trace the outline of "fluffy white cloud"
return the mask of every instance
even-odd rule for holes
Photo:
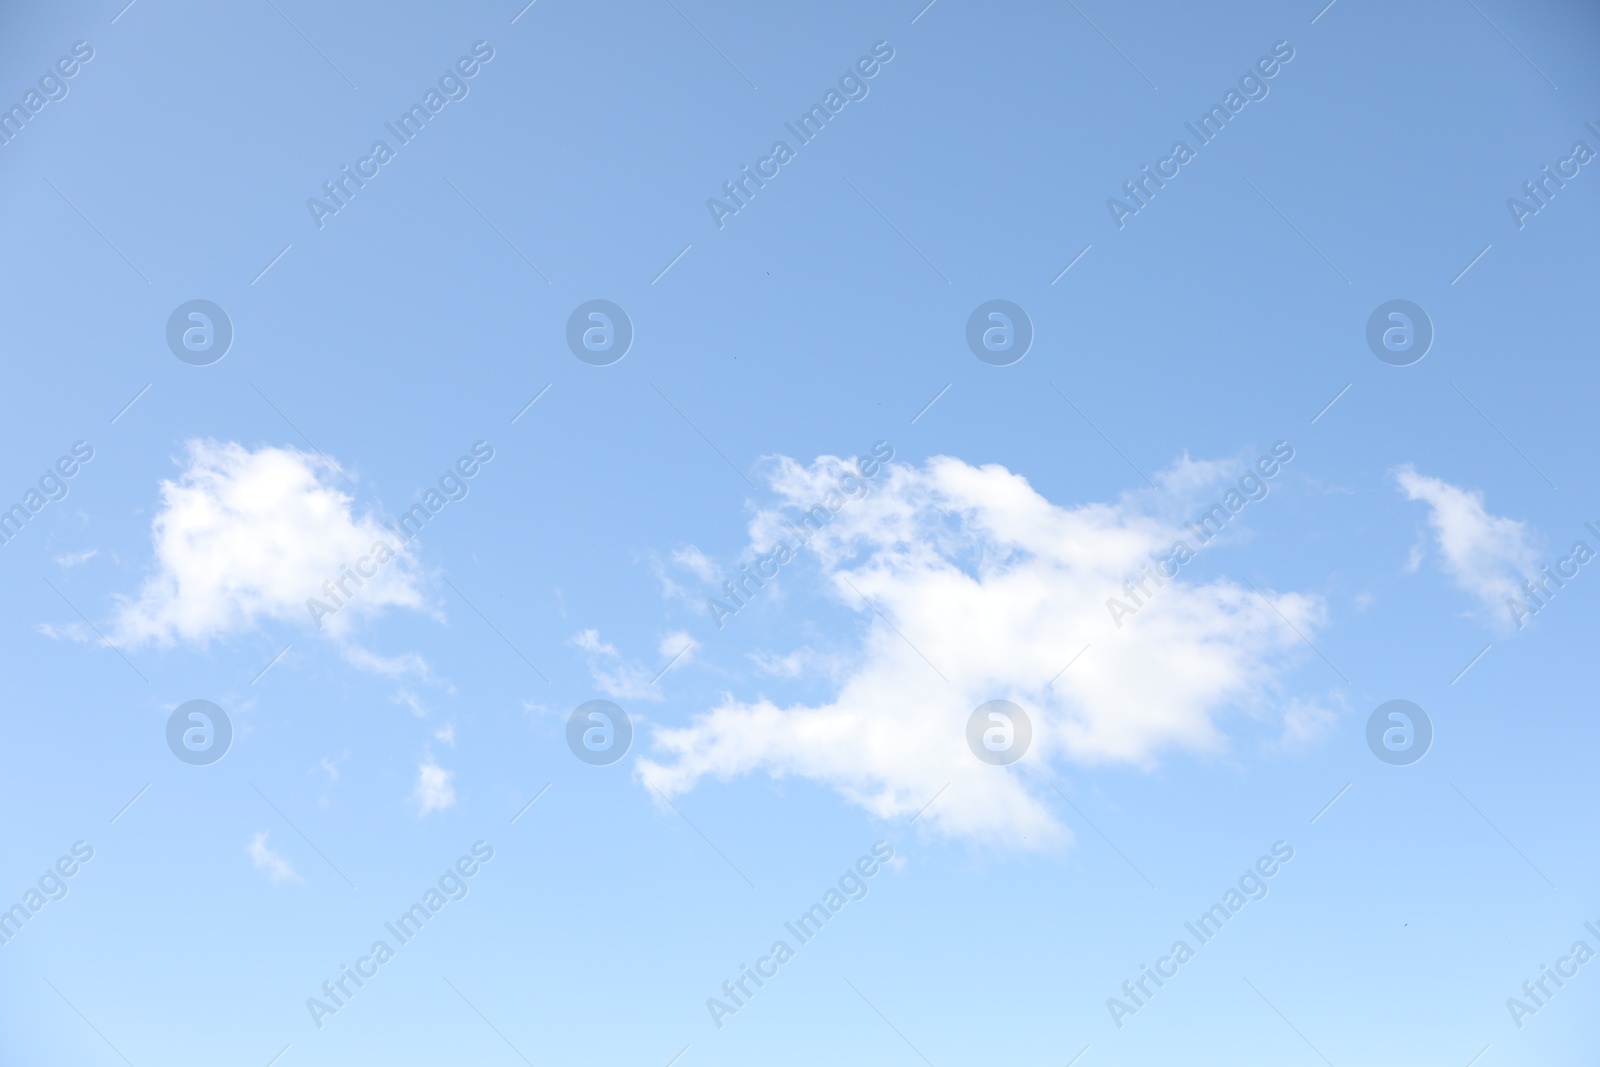
[[[304,882],[303,878],[293,869],[291,865],[267,846],[268,832],[263,831],[256,834],[246,849],[255,867],[266,871],[270,880],[275,883],[287,881]]]
[[[1409,465],[1396,470],[1394,478],[1409,500],[1425,502],[1429,508],[1429,523],[1443,560],[1443,568],[1460,587],[1480,600],[1495,618],[1505,620],[1507,599],[1521,596],[1520,582],[1538,569],[1538,552],[1524,523],[1487,512],[1482,491],[1464,489],[1436,478],[1420,475]]]
[[[356,517],[350,497],[333,484],[334,473],[320,458],[289,448],[263,447],[253,452],[238,443],[189,441],[186,465],[177,480],[161,483],[162,505],[151,526],[157,566],[136,597],[121,599],[114,630],[122,642],[171,644],[175,639],[198,643],[255,627],[264,618],[313,626],[308,597],[332,603],[322,586],[343,576],[341,568],[371,554],[378,541],[398,548],[398,539],[371,516]],[[346,584],[353,594],[336,614],[323,617],[323,626],[338,636],[356,615],[371,614],[390,606],[421,607],[422,601],[408,557],[401,555],[382,565],[364,587]]]
[[[419,805],[420,815],[425,816],[431,812],[455,806],[456,798],[453,783],[454,773],[444,769],[430,759],[420,765],[414,793]]]
[[[1162,492],[1130,494],[1113,503],[1060,507],[1040,496],[1024,478],[996,465],[977,467],[941,456],[920,467],[892,466],[870,495],[843,505],[801,551],[815,558],[832,596],[856,612],[864,633],[856,662],[842,673],[837,693],[826,703],[789,705],[730,696],[683,727],[656,731],[652,755],[638,763],[643,781],[669,795],[686,792],[707,776],[724,779],[751,773],[812,778],[885,819],[909,817],[948,784],[921,820],[949,834],[1040,846],[1063,835],[1050,806],[1052,766],[1059,763],[1151,765],[1164,749],[1220,750],[1227,744],[1217,717],[1230,708],[1284,718],[1269,707],[1285,657],[1319,624],[1322,606],[1310,596],[1255,591],[1224,579],[1201,583],[1180,576],[1148,591],[1137,613],[1115,625],[1106,601],[1182,539],[1195,544],[1175,505],[1230,468],[1181,460],[1161,477]],[[751,547],[763,555],[781,540],[794,546],[796,511],[826,499],[848,467],[833,456],[807,468],[783,458],[773,478],[781,505],[759,512],[750,523]],[[975,706],[996,697],[1016,701],[1031,717],[1035,737],[1025,758],[1009,769],[981,764],[966,746],[965,725]],[[1308,729],[1303,710],[1282,725],[1292,736]]]

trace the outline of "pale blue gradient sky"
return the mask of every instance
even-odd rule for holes
[[[79,439],[95,456],[0,553],[0,659],[5,669],[0,904],[9,904],[80,839],[95,855],[0,953],[0,1061],[103,1064],[331,1063],[656,1063],[902,1063],[1122,1064],[1458,1064],[1578,1064],[1600,1037],[1600,965],[1589,965],[1519,1030],[1505,1004],[1600,919],[1600,868],[1582,832],[1597,816],[1594,640],[1600,580],[1586,569],[1520,632],[1473,594],[1393,475],[1402,466],[1474,493],[1549,563],[1600,518],[1592,423],[1600,176],[1590,164],[1519,231],[1505,201],[1600,123],[1600,15],[1572,0],[1112,5],[835,4],[755,9],[695,2],[346,5],[111,2],[0,15],[0,103],[15,100],[80,39],[95,55],[0,154],[6,385],[0,397],[0,498],[11,503]],[[822,775],[744,766],[662,801],[640,778],[659,736],[727,702],[825,706],[888,631],[812,557],[786,567],[767,597],[717,630],[702,605],[745,554],[777,460],[860,455],[881,439],[908,473],[940,455],[1007,469],[1060,509],[1130,501],[1183,457],[1236,469],[1286,439],[1296,458],[1181,579],[1304,594],[1321,605],[1313,630],[1251,678],[1270,699],[1213,707],[1217,746],[1165,746],[1124,762],[1056,757],[1020,778],[1067,834],[1022,846],[859,805]],[[84,619],[106,633],[158,564],[151,527],[194,439],[323,452],[350,476],[355,514],[399,514],[479,439],[496,455],[423,534],[415,585],[424,603],[362,617],[342,644],[288,616],[173,644],[84,640]],[[479,839],[496,852],[455,901],[320,1030],[304,1003]],[[895,52],[857,100],[720,231],[704,204],[880,40]],[[705,1003],[880,839],[897,858],[721,1030]],[[1280,40],[1296,53],[1238,118],[1120,231],[1105,203]],[[1105,1004],[1277,840],[1296,858],[1121,1030]],[[478,40],[495,58],[320,231],[305,204]],[[610,768],[583,765],[564,746],[565,714],[605,692],[594,665],[642,673],[633,751]],[[994,297],[1026,308],[1037,336],[1025,360],[995,369],[965,349],[967,314]],[[1425,360],[1396,369],[1366,349],[1367,315],[1394,297],[1424,306],[1438,333]],[[1394,697],[1425,707],[1437,733],[1425,760],[1391,768],[1366,749],[1367,715]],[[597,369],[566,349],[567,315],[594,297],[625,307],[637,332],[626,359]],[[227,709],[236,738],[214,767],[180,764],[163,741],[168,713],[196,697]],[[203,296],[230,314],[233,349],[209,368],[179,362],[162,337],[173,307]],[[453,802],[425,812],[414,787],[424,765],[449,773]],[[350,648],[427,664],[394,676],[360,667]],[[792,678],[759,666],[803,648],[815,657]],[[711,582],[672,560],[687,545],[711,560]],[[251,861],[258,834],[294,876]],[[1317,730],[1285,735],[1294,709],[1316,709]],[[685,633],[697,649],[651,684]],[[580,647],[586,630],[618,651],[614,661]],[[1128,678],[1175,669],[1157,654]],[[1089,638],[1061,633],[1062,664]]]

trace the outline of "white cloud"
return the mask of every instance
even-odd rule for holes
[[[455,729],[453,723],[448,723],[434,731],[434,737],[441,742],[448,745],[453,748],[455,745]]]
[[[303,882],[304,880],[292,867],[289,863],[267,846],[268,832],[263,831],[256,834],[247,849],[255,867],[266,871],[270,880],[275,883],[287,881]]]
[[[455,806],[456,798],[453,783],[454,773],[444,769],[430,759],[420,765],[414,794],[419,804],[421,817],[433,811],[446,809]]]
[[[862,643],[831,700],[811,706],[729,696],[686,726],[657,731],[652,754],[638,763],[642,780],[670,795],[684,793],[708,776],[724,780],[751,773],[812,778],[883,818],[908,818],[948,783],[948,791],[920,819],[943,834],[1042,846],[1066,835],[1053,813],[1049,777],[1054,763],[1151,765],[1164,749],[1223,750],[1227,741],[1217,719],[1235,706],[1261,716],[1276,692],[1283,661],[1320,622],[1321,602],[1307,595],[1266,593],[1273,605],[1233,581],[1172,579],[1118,628],[1105,601],[1188,533],[1170,496],[1141,491],[1111,503],[1061,507],[1044,499],[1021,477],[997,465],[976,467],[942,456],[922,467],[890,467],[869,495],[842,507],[801,552],[814,556],[833,598],[855,612]],[[772,481],[783,505],[759,512],[750,522],[751,550],[763,553],[793,535],[781,520],[827,496],[846,469],[840,459],[825,456],[809,468],[781,458]],[[1034,741],[1024,760],[1006,770],[980,763],[965,745],[965,724],[976,705],[997,697],[1017,701],[1033,721]],[[1193,463],[1184,458],[1159,479],[1186,499],[1200,484],[1232,472],[1226,465]],[[1293,735],[1307,728],[1302,713],[1284,728]],[[1087,642],[1093,646],[1068,671],[1060,672]]]
[[[1486,511],[1482,491],[1464,489],[1441,480],[1421,475],[1408,465],[1396,470],[1394,478],[1409,500],[1425,502],[1429,508],[1429,522],[1446,571],[1457,585],[1474,596],[1498,618],[1503,619],[1508,598],[1520,596],[1520,582],[1538,569],[1538,553],[1524,523]]]
[[[151,524],[157,567],[134,598],[122,598],[114,631],[127,644],[187,642],[205,643],[214,638],[253,628],[264,619],[314,626],[307,599],[314,597],[332,605],[323,583],[342,579],[341,568],[371,554],[376,542],[399,548],[397,537],[370,516],[354,516],[351,498],[332,483],[336,475],[322,459],[293,449],[267,446],[252,451],[236,443],[189,441],[186,465],[177,480],[161,482],[162,507]],[[411,562],[404,554],[378,567],[377,575],[360,588],[347,579],[347,604],[322,622],[336,637],[346,631],[354,615],[374,614],[390,606],[422,607]]]
[[[82,564],[98,555],[98,549],[90,549],[83,551],[58,555],[53,558],[57,564],[64,568],[71,568]]]

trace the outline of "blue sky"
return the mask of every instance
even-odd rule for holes
[[[1600,483],[1591,466],[1600,106],[1596,11],[1572,1],[1182,5],[896,3],[751,10],[701,3],[234,6],[122,1],[6,14],[0,49],[4,233],[0,311],[8,328],[0,502],[6,723],[0,914],[1,1060],[97,1064],[548,1063],[1461,1064],[1575,1063],[1600,1037],[1600,868],[1578,832],[1595,818],[1593,703]],[[573,709],[601,699],[623,709],[633,736],[621,758],[591,763],[568,746]],[[1368,742],[1370,717],[1393,699],[1421,707],[1433,736],[1420,760],[1386,762]],[[1032,346],[1008,366],[968,348],[968,317],[998,299],[1027,315]],[[991,699],[1021,707],[1031,737],[1020,759],[989,763],[968,742],[968,718]],[[1409,366],[1368,346],[1368,318],[1398,299],[1423,309],[1433,341]],[[593,300],[621,308],[633,336],[622,359],[581,358],[567,337]],[[167,339],[198,299],[226,315],[232,343],[183,360]],[[194,700],[220,708],[232,735],[220,760],[179,759],[185,729],[223,730],[176,710]],[[734,212],[716,210],[746,166],[769,176]],[[1169,176],[1142,205],[1123,191],[1146,167]],[[1207,144],[1188,128],[1218,104],[1227,123]],[[789,129],[817,104],[831,117],[808,142]],[[805,939],[788,928],[816,903],[830,917]],[[1217,904],[1229,918],[1212,937],[1188,929]],[[418,103],[422,132],[390,131]],[[421,930],[389,929],[419,903]]]

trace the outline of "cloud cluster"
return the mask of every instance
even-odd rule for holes
[[[252,450],[236,442],[189,441],[178,478],[160,484],[161,504],[151,524],[156,567],[134,597],[120,597],[111,632],[124,644],[201,644],[251,630],[268,621],[312,628],[317,622],[306,601],[325,596],[324,583],[340,581],[352,563],[397,538],[372,515],[356,515],[351,497],[337,485],[338,471],[325,459],[290,448],[265,446]],[[350,641],[351,623],[393,607],[424,608],[415,559],[402,553],[346,594],[345,611],[325,615],[323,630],[337,641],[341,657],[354,668],[399,682],[410,679],[440,685],[424,657],[412,651],[385,657]],[[456,804],[453,774],[424,755],[412,792],[420,817]],[[263,832],[247,848],[253,862],[275,882],[301,879],[291,866],[268,846]],[[44,625],[39,628],[50,635],[87,640],[88,627]],[[403,685],[394,697],[420,717],[428,713],[418,697]],[[435,740],[454,745],[454,728],[448,724],[434,731]],[[322,765],[333,783],[338,781],[337,766],[324,759]],[[75,565],[93,554],[61,558],[62,566]]]
[[[615,646],[603,640],[596,629],[590,628],[577,632],[569,642],[585,652],[591,677],[599,690],[618,700],[660,700],[664,696],[655,683],[658,677],[666,672],[664,667],[653,668],[634,660],[627,660]],[[657,652],[663,664],[674,666],[689,663],[700,644],[690,635],[682,630],[665,635],[659,642]]]
[[[1105,600],[1184,534],[1169,492],[1130,494],[1113,503],[1055,505],[1006,468],[938,456],[920,467],[897,465],[870,496],[839,513],[809,544],[831,596],[854,611],[864,633],[856,659],[826,703],[788,705],[730,695],[685,726],[657,731],[652,754],[638,764],[643,781],[669,795],[685,793],[706,777],[724,780],[752,773],[813,779],[883,818],[907,818],[949,786],[921,818],[944,833],[1010,843],[1046,844],[1064,833],[1051,812],[1049,778],[1057,763],[1151,765],[1163,749],[1222,750],[1227,743],[1217,718],[1233,707],[1266,716],[1289,653],[1320,623],[1321,605],[1308,595],[1258,593],[1230,581],[1171,580],[1136,618],[1114,627]],[[979,762],[965,746],[965,721],[979,703],[1001,697],[1020,703],[1033,719],[1034,739],[1026,758],[1006,772]],[[784,534],[784,522],[837,482],[845,461],[825,456],[809,467],[782,458],[772,478],[780,503],[757,514],[749,525],[751,548],[759,552]],[[1222,468],[1182,459],[1160,481],[1186,495]],[[1292,714],[1276,713],[1289,734],[1307,730],[1308,712],[1297,705]]]

